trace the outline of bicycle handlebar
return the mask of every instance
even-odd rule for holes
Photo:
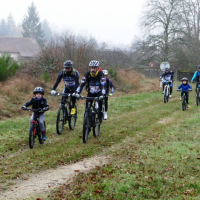
[[[76,96],[71,93],[60,93],[56,92],[53,96],[65,96],[66,98],[66,96],[70,97],[71,96]]]
[[[98,101],[103,100],[98,98],[100,97],[88,97],[80,96],[80,98],[81,100],[86,99],[94,100]],[[104,96],[103,98],[105,98]]]
[[[37,112],[41,109],[36,109],[24,108],[23,107],[20,109],[24,110],[36,112]]]

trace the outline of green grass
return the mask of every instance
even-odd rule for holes
[[[158,93],[145,93],[130,95],[125,95],[117,98],[113,97],[109,99],[109,105],[108,120],[102,123],[100,136],[94,139],[91,133],[87,144],[82,144],[82,125],[84,105],[78,105],[78,122],[75,130],[71,131],[65,128],[62,135],[55,134],[55,127],[56,111],[50,111],[46,113],[46,119],[48,134],[48,139],[44,145],[36,144],[31,151],[28,146],[28,127],[29,117],[23,119],[9,120],[0,122],[0,144],[1,152],[0,175],[1,185],[6,189],[16,179],[23,179],[29,173],[37,173],[39,171],[80,160],[103,152],[112,156],[111,163],[103,167],[98,167],[86,174],[80,173],[73,182],[67,185],[63,185],[51,194],[48,199],[137,199],[200,199],[200,189],[199,178],[200,162],[199,107],[195,106],[195,101],[194,92],[190,94],[191,108],[182,112],[180,100],[178,101],[180,93],[174,93],[173,98],[166,104],[163,103],[163,96]]]

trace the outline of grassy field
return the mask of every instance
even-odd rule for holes
[[[200,151],[199,108],[195,104],[195,96],[193,91],[190,95],[190,100],[191,108],[183,112],[179,98],[180,93],[174,92],[173,96],[167,104],[163,104],[163,97],[161,92],[143,93],[110,98],[109,105],[109,119],[102,124],[100,136],[94,139],[91,133],[87,144],[82,144],[82,127],[84,104],[78,105],[78,120],[76,129],[72,131],[65,127],[63,134],[58,136],[55,132],[55,127],[56,111],[50,111],[46,113],[46,119],[48,135],[48,139],[43,146],[37,142],[32,150],[28,148],[28,125],[29,117],[3,121],[0,122],[0,161],[1,159],[0,168],[1,191],[6,190],[17,179],[25,179],[30,173],[34,173],[60,165],[72,163],[87,157],[104,153],[112,156],[112,162],[104,167],[98,167],[89,173],[85,174],[80,173],[71,184],[61,186],[48,197],[48,199],[131,199],[200,199],[200,186],[199,181],[200,159]]]

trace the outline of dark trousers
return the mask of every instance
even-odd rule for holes
[[[105,100],[105,112],[107,112],[108,108],[108,97],[106,95]]]
[[[99,103],[99,112],[100,110],[99,114],[99,118],[102,119],[103,115],[102,110],[102,100],[100,100]],[[87,97],[98,97],[102,95],[100,91],[99,93],[94,93],[96,94],[90,93],[88,93]],[[90,106],[92,104],[94,100],[91,100],[87,99],[86,102],[86,108],[88,108],[88,104],[90,101]]]
[[[188,105],[189,93],[188,92],[181,92],[181,98],[183,95],[183,93],[185,93],[186,98],[186,102]]]
[[[72,94],[75,93],[76,90],[74,90],[76,89],[72,90],[65,88],[63,92],[64,93],[68,93]],[[76,97],[75,96],[71,96],[72,107],[73,109],[76,102]],[[66,97],[62,97],[62,102],[65,102],[66,101]]]

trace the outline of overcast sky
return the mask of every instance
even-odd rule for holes
[[[34,2],[40,17],[41,21],[45,19],[49,22],[50,26],[52,26],[57,30],[62,31],[66,29],[71,30],[77,34],[87,35],[85,36],[91,35],[99,41],[104,41],[108,43],[112,43],[115,45],[123,44],[124,45],[130,45],[134,39],[136,35],[141,37],[141,33],[139,27],[139,18],[141,14],[143,5],[146,0],[47,0],[7,0],[1,4],[0,9],[0,19],[7,19],[7,17],[11,12],[16,23],[20,23],[25,15],[27,15],[28,6],[30,6],[31,2]]]

